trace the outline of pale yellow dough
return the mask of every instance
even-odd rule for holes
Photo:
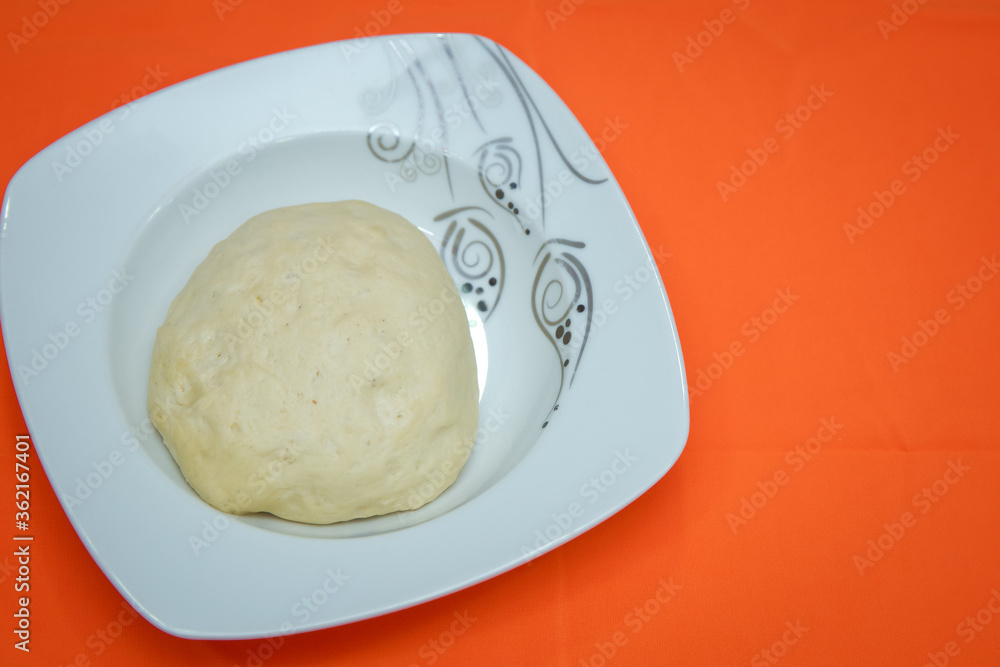
[[[322,524],[416,508],[432,500],[453,483],[472,450],[478,421],[478,387],[475,357],[467,318],[457,291],[433,245],[415,226],[394,213],[360,201],[300,205],[269,211],[252,218],[213,248],[171,305],[153,348],[148,401],[153,422],[190,485],[208,504],[229,513],[267,512],[295,521]]]

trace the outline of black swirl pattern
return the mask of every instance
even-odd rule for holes
[[[369,149],[375,157],[384,162],[394,163],[401,162],[409,157],[416,147],[416,141],[403,141],[399,129],[393,122],[379,122],[370,127],[366,138]]]
[[[503,293],[505,278],[505,262],[502,249],[495,236],[486,225],[474,216],[494,217],[485,209],[473,205],[450,210],[435,216],[434,221],[448,223],[440,247],[440,254],[447,267],[452,271],[464,301],[472,304],[479,311],[484,322],[493,314]]]
[[[394,54],[403,64],[408,78],[416,95],[416,111],[415,126],[411,139],[404,141],[397,126],[388,122],[375,123],[369,130],[367,140],[368,146],[374,156],[383,161],[393,163],[402,163],[399,168],[399,176],[408,181],[414,181],[419,173],[434,174],[444,168],[450,192],[454,195],[448,158],[448,128],[444,118],[444,113],[438,93],[422,62],[406,39],[388,41]],[[425,94],[430,97],[441,145],[438,151],[434,141],[423,135],[427,115]]]
[[[505,49],[494,42],[476,36],[475,39],[497,64],[517,95],[522,107],[531,132],[537,163],[541,215],[543,230],[546,222],[546,204],[544,196],[545,174],[539,137],[539,130],[542,129],[568,172],[582,182],[593,185],[597,185],[606,182],[608,178],[594,179],[588,177],[575,168],[554,136],[546,120],[508,57]]]
[[[515,200],[516,191],[521,180],[522,162],[520,154],[514,147],[511,137],[502,137],[485,143],[475,151],[474,156],[478,156],[477,165],[479,180],[484,191],[493,203],[514,216],[523,231],[525,228],[519,216],[520,209]]]
[[[571,386],[581,361],[591,329],[593,306],[593,291],[589,275],[579,258],[567,249],[584,249],[585,243],[563,239],[550,239],[543,243],[535,258],[538,268],[532,285],[531,302],[533,315],[536,323],[557,354],[560,365],[560,385],[550,413],[558,408],[559,400],[564,388]],[[548,424],[547,420],[542,425],[543,429]]]
[[[480,184],[490,204],[474,205],[452,208],[432,218],[445,226],[439,250],[467,305],[477,308],[485,322],[496,311],[505,287],[505,264],[503,251],[488,222],[495,222],[495,205],[510,216],[527,236],[532,231],[521,216],[537,186],[542,236],[546,227],[546,200],[543,190],[547,172],[541,144],[548,142],[558,157],[554,165],[562,168],[575,179],[589,185],[600,185],[609,179],[587,177],[571,162],[549,124],[505,49],[494,42],[478,37],[473,38],[497,67],[517,99],[530,133],[530,141],[522,141],[520,148],[511,136],[494,134],[474,108],[459,60],[446,35],[437,35],[435,41],[478,128],[488,139],[472,153]],[[586,244],[562,238],[543,239],[534,260],[535,274],[531,289],[531,307],[535,322],[556,353],[560,366],[560,384],[549,414],[558,409],[560,397],[574,382],[592,329],[593,291],[589,274],[578,255]],[[394,39],[386,42],[400,64],[415,93],[415,116],[412,132],[401,133],[393,123],[379,122],[371,126],[367,139],[372,154],[381,161],[398,164],[400,178],[412,182],[422,174],[432,175],[444,170],[453,204],[457,202],[448,161],[448,126],[439,92],[448,92],[447,85],[436,86],[425,65],[406,39]],[[362,106],[376,113],[387,108],[386,99],[396,94],[396,82],[389,88],[373,90]],[[529,172],[537,171],[537,183],[526,185],[521,181],[525,163],[521,150],[527,155]],[[425,131],[442,136],[440,149],[423,136]]]

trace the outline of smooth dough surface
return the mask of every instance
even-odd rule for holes
[[[254,217],[213,248],[172,303],[154,343],[148,399],[151,418],[190,485],[206,502],[227,513],[269,512],[287,519],[310,523],[329,523],[416,508],[434,499],[454,481],[473,448],[478,419],[478,386],[475,357],[467,318],[458,293],[433,245],[415,226],[394,213],[358,200],[304,205],[271,210]]]

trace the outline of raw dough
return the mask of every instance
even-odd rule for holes
[[[394,213],[358,200],[304,205],[271,210],[254,217],[213,248],[172,303],[154,344],[148,398],[152,420],[190,485],[207,502],[226,513],[264,512],[300,522],[329,523],[417,508],[434,499],[454,481],[473,448],[478,419],[478,388],[475,356],[467,318],[455,285],[432,244],[415,226]]]

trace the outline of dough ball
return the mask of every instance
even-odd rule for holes
[[[456,287],[432,244],[415,226],[393,212],[359,201],[300,205],[268,211],[252,218],[213,248],[174,300],[154,343],[148,399],[152,420],[190,485],[204,500],[222,511],[233,513],[267,512],[303,523],[330,523],[421,507],[453,483],[472,450],[478,421],[477,367],[467,317]]]

